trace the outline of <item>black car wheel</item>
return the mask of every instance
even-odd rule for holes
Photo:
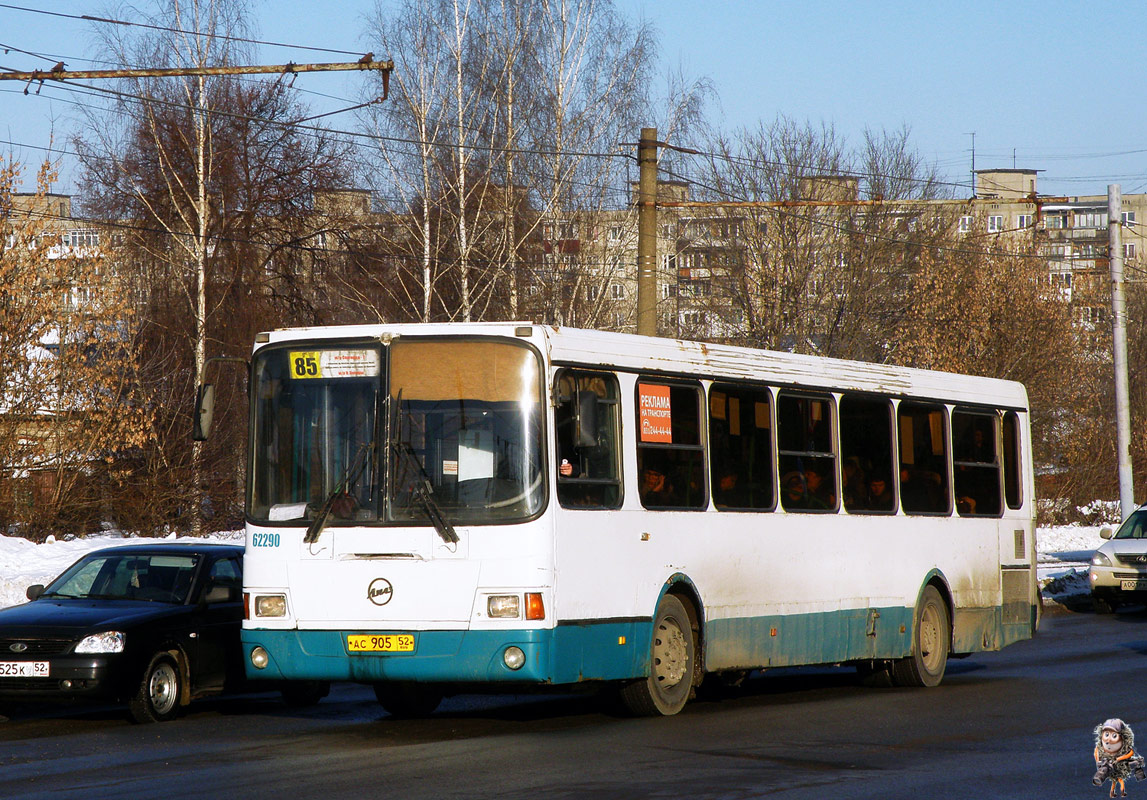
[[[181,679],[179,669],[174,660],[168,654],[159,654],[153,658],[129,704],[131,718],[138,723],[147,723],[168,721],[177,717],[180,707]]]

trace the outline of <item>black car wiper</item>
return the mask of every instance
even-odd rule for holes
[[[350,486],[357,482],[359,476],[366,465],[368,455],[374,451],[374,441],[361,443],[358,451],[342,477],[320,507],[315,518],[309,526],[303,541],[309,543],[316,542],[325,526],[333,505],[339,496],[345,494]]]
[[[391,427],[389,449],[400,458],[405,468],[413,472],[413,479],[412,497],[422,505],[427,517],[440,537],[448,544],[457,544],[459,538],[454,528],[446,518],[434,497],[434,489],[431,481],[409,442],[399,442],[399,416],[401,412],[401,389],[394,399],[394,413],[390,415]]]

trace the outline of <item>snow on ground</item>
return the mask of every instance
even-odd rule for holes
[[[36,544],[18,537],[0,536],[0,608],[25,602],[25,590],[30,584],[47,583],[86,552],[102,547],[131,543],[133,538],[115,532],[57,541],[50,537],[48,543]],[[1087,568],[1093,552],[1103,541],[1100,535],[1101,526],[1064,526],[1040,528],[1037,532],[1038,565],[1037,570],[1045,601],[1061,600],[1069,596],[1088,593]],[[210,540],[242,543],[242,530],[211,535]]]

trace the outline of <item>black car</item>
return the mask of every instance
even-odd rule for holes
[[[172,720],[191,699],[246,687],[240,648],[242,565],[243,547],[216,543],[158,543],[112,546],[86,554],[46,587],[37,584],[27,589],[28,603],[0,610],[0,701],[34,701],[52,699],[106,699],[127,703],[132,718],[139,723]],[[288,684],[282,689],[289,704],[303,705],[318,701],[330,687],[324,684]]]

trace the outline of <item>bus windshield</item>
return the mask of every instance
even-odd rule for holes
[[[439,515],[451,523],[506,522],[531,516],[541,510],[544,496],[540,362],[530,347],[507,341],[397,339],[385,350],[377,344],[308,343],[266,350],[256,355],[253,376],[253,449],[248,514],[254,521],[303,523],[323,516],[322,525],[397,523],[440,526]]]

